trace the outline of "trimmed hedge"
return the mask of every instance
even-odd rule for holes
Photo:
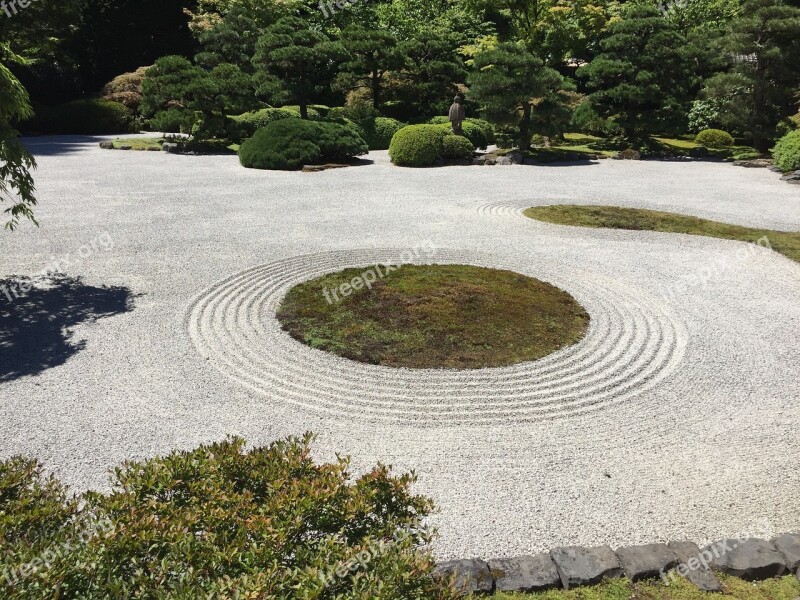
[[[248,112],[243,114],[231,117],[238,129],[238,137],[242,140],[252,137],[258,129],[265,127],[275,121],[290,118],[299,118],[299,113],[287,108],[266,108],[260,110]]]
[[[105,493],[87,492],[75,500],[63,484],[43,474],[44,468],[35,461],[19,458],[0,462],[0,570],[0,597],[44,600],[52,598],[94,600],[113,598],[232,598],[272,600],[303,597],[324,600],[344,598],[452,600],[457,594],[439,584],[433,577],[434,562],[428,549],[432,534],[424,520],[434,509],[431,500],[413,493],[414,475],[395,475],[381,464],[358,478],[351,476],[347,459],[319,465],[311,459],[311,435],[249,450],[239,438],[147,460],[127,462],[113,472],[112,491]]]
[[[800,129],[789,133],[779,139],[772,151],[774,165],[784,172],[800,170]]]
[[[375,118],[363,120],[358,122],[365,134],[365,139],[369,146],[370,150],[387,150],[395,133],[404,127],[405,124],[395,119],[384,117]]]
[[[322,116],[319,111],[315,109],[311,104],[307,108],[308,116],[308,120],[318,120],[322,118]],[[283,110],[291,111],[295,116],[300,117],[301,112],[299,105],[288,105],[280,108]]]
[[[432,165],[443,156],[443,138],[448,135],[446,129],[441,125],[424,124],[406,126],[398,131],[392,138],[389,149],[389,155],[392,162],[398,166],[421,167]]]
[[[726,148],[732,146],[735,142],[733,137],[728,133],[722,130],[716,129],[706,129],[697,134],[695,141],[704,146],[710,148]]]
[[[133,126],[133,116],[131,110],[119,102],[103,100],[79,100],[52,107],[38,107],[34,117],[22,125],[23,131],[44,134],[60,135],[64,134],[83,135],[102,135],[126,133],[131,133]]]
[[[443,157],[453,159],[467,159],[472,158],[475,149],[471,141],[466,137],[455,135],[446,135],[443,139]]]
[[[260,129],[248,140],[241,145],[239,152],[240,161],[243,166],[249,168],[280,170],[295,170],[307,164],[315,164],[348,159],[368,152],[368,146],[361,136],[351,127],[343,123],[314,121],[291,118],[275,121]]]
[[[477,149],[486,149],[490,143],[494,143],[495,137],[494,127],[485,120],[469,118],[462,123],[462,129],[465,137],[469,139]],[[444,126],[448,132],[453,130],[448,117],[439,116],[441,117],[435,117],[428,122],[432,124]]]

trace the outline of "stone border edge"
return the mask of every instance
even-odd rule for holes
[[[680,541],[624,547],[614,550],[608,545],[593,547],[561,547],[538,555],[485,560],[474,558],[447,561],[437,564],[434,574],[439,579],[451,581],[459,592],[488,595],[498,592],[538,592],[555,589],[569,589],[597,584],[606,579],[626,577],[633,582],[660,578],[668,585],[678,577],[684,578],[703,591],[712,592],[723,591],[715,571],[750,581],[761,581],[794,573],[800,581],[800,533],[778,535],[769,541],[757,538],[737,539],[723,539],[701,549],[694,542]]]

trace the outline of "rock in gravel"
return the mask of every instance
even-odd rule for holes
[[[716,577],[701,558],[701,552],[698,546],[694,542],[686,541],[672,541],[667,545],[675,554],[679,562],[676,571],[678,575],[683,576],[702,591],[709,592],[722,592],[722,586]]]
[[[647,544],[649,545],[634,546],[621,548],[616,551],[620,564],[626,576],[634,582],[646,579],[658,578],[663,573],[677,566],[678,560],[673,551],[665,544]]]
[[[575,547],[564,547],[551,550],[550,555],[556,565],[562,584],[565,589],[599,583],[605,578],[617,578],[622,576],[622,569],[616,556],[609,546],[600,546],[591,548]]]
[[[727,574],[751,581],[763,580],[783,575],[786,570],[786,562],[784,557],[773,544],[765,540],[752,538],[747,540],[731,539],[722,540],[709,546],[705,550],[714,553],[710,564],[715,568]]]
[[[435,577],[448,580],[454,577],[454,582],[456,589],[463,593],[490,594],[493,590],[493,578],[488,565],[485,561],[477,559],[461,559],[438,564],[433,572]]]
[[[690,149],[689,156],[693,158],[706,158],[710,156],[710,152],[707,147],[701,146]]]
[[[513,160],[510,158],[506,156],[501,156],[496,159],[496,165],[510,165],[514,164]]]
[[[774,538],[771,541],[782,554],[786,560],[787,570],[794,572],[800,572],[800,534],[785,534]]]
[[[112,141],[102,141],[98,144],[101,149],[112,150],[114,149],[114,145]]]
[[[162,144],[162,149],[164,152],[171,153],[179,153],[180,151],[180,147],[179,145],[175,143],[171,143],[167,142],[167,143]]]
[[[769,159],[747,159],[745,160],[738,160],[733,162],[733,165],[748,168],[767,168],[772,165],[772,161]]]
[[[514,592],[537,592],[560,587],[561,579],[554,563],[548,553],[542,553],[534,556],[524,556],[512,558],[496,559],[488,561],[490,571],[495,581],[495,587],[497,591]]]

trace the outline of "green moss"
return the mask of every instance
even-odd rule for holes
[[[579,304],[567,293],[546,283],[513,272],[458,265],[406,266],[388,274],[383,266],[370,269],[350,269],[309,281],[290,290],[278,311],[278,319],[292,337],[313,347],[366,363],[409,368],[475,368],[504,366],[538,359],[579,341],[587,329],[589,317]],[[354,284],[370,270],[374,281],[362,289],[342,290],[341,286]]]
[[[556,224],[587,227],[653,231],[697,235],[755,243],[766,237],[772,249],[800,263],[800,233],[752,228],[729,224],[673,213],[639,209],[603,206],[554,205],[528,208],[524,215],[534,219]]]
[[[129,147],[133,150],[143,150],[160,149],[165,140],[162,138],[118,138],[113,141],[114,148]]]
[[[611,580],[599,585],[566,591],[560,590],[534,594],[496,594],[493,598],[497,600],[793,600],[800,595],[800,583],[793,575],[754,584],[730,576],[718,575],[724,589],[723,593],[709,593],[701,591],[686,580],[678,578],[667,585],[659,581],[645,582],[634,584],[625,579]]]

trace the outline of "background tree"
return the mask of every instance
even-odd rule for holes
[[[403,86],[402,99],[418,114],[426,116],[443,112],[451,102],[458,89],[456,84],[464,82],[466,74],[463,61],[457,51],[457,43],[454,36],[430,30],[417,33],[414,38],[399,44],[399,52],[405,59],[405,65],[399,76]]]
[[[182,111],[195,123],[191,134],[199,140],[226,136],[227,114],[241,113],[253,106],[252,79],[235,65],[224,63],[208,71],[179,56],[168,56],[158,60],[148,71],[143,84],[142,115],[152,116],[169,109]]]
[[[652,5],[634,4],[626,9],[622,19],[609,26],[609,35],[601,44],[602,52],[587,65],[578,70],[578,75],[587,79],[591,104],[601,117],[614,119],[629,140],[639,140],[650,133],[669,131],[683,128],[688,102],[688,90],[691,84],[691,75],[684,36]]]
[[[273,103],[280,104],[295,103],[299,105],[301,117],[308,120],[308,105],[317,93],[329,86],[335,69],[339,62],[345,59],[347,53],[341,44],[331,41],[329,37],[321,32],[311,30],[304,20],[294,17],[285,17],[267,29],[258,42],[253,62],[257,74],[258,92]]]
[[[768,150],[775,136],[777,123],[795,112],[794,93],[800,81],[800,9],[783,4],[780,0],[748,0],[743,4],[741,16],[732,21],[726,34],[719,41],[718,48],[730,61],[729,71],[714,76],[705,82],[703,95],[721,105],[720,118],[723,124],[733,130],[749,135],[755,148],[763,152]]]
[[[260,35],[260,29],[255,19],[243,8],[235,5],[223,18],[219,18],[209,22],[207,27],[197,28],[194,32],[197,39],[203,49],[196,57],[196,62],[200,65],[211,68],[223,63],[235,64],[247,72],[252,72],[253,68],[251,60],[255,53],[256,44]]]
[[[19,134],[15,127],[17,121],[30,117],[32,113],[27,92],[7,67],[7,63],[13,60],[21,60],[21,57],[14,55],[6,45],[0,44],[0,202],[10,201],[12,206],[4,211],[10,217],[5,226],[12,230],[17,227],[20,218],[27,218],[36,223],[31,208],[37,203],[34,194],[34,183],[29,171],[36,166],[35,161],[18,139]]]
[[[382,81],[387,72],[400,69],[405,63],[405,59],[398,46],[398,41],[395,35],[388,31],[358,26],[351,26],[341,32],[342,43],[350,58],[341,65],[341,72],[337,80],[337,88],[352,90],[365,87],[370,91],[373,107],[378,110],[382,103]]]
[[[479,103],[484,114],[488,120],[501,124],[515,124],[519,129],[519,147],[524,150],[530,148],[531,130],[531,115],[537,99],[546,97],[563,86],[563,77],[552,68],[546,67],[538,57],[516,44],[502,43],[497,48],[478,54],[474,59],[474,71],[469,78],[471,99]]]

